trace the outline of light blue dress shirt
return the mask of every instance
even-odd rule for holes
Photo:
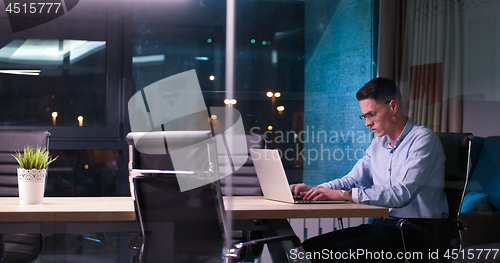
[[[359,160],[348,174],[341,178],[321,184],[326,189],[339,189],[343,187],[352,188],[353,200],[358,203],[389,207],[390,217],[409,218],[446,218],[448,214],[448,206],[444,190],[444,168],[445,156],[438,136],[431,130],[423,126],[416,125],[409,117],[407,122],[394,147],[390,146],[390,140],[387,135],[373,139],[363,158]]]

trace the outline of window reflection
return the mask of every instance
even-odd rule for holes
[[[119,151],[115,150],[50,150],[51,156],[59,156],[58,160],[50,165],[48,172],[48,178],[45,196],[113,196],[118,195],[118,183],[120,174],[119,161]]]
[[[105,97],[105,52],[106,42],[68,39],[61,40],[53,39],[15,39],[0,49],[0,100],[2,107],[10,110],[0,111],[0,125],[9,126],[34,126],[41,125],[64,126],[104,126]],[[80,116],[85,118],[85,123],[79,120]]]
[[[293,136],[303,131],[304,91],[305,19],[305,1],[237,1],[236,14],[235,81],[233,97],[226,97],[225,90],[225,51],[225,1],[201,1],[163,2],[150,2],[146,5],[139,3],[133,5],[133,71],[134,93],[159,80],[188,70],[195,69],[204,98],[207,107],[232,107],[240,111],[246,133],[263,133],[272,129],[268,134],[268,148],[290,149],[300,152],[303,146]],[[283,159],[286,168],[300,171],[303,167],[300,159],[287,160]],[[277,134],[286,134],[287,138],[273,138]],[[265,95],[267,91],[272,91],[272,100]]]
[[[10,65],[19,66],[32,66],[30,65],[41,67],[51,65],[61,66],[65,63],[73,64],[84,58],[89,56],[96,52],[105,49],[106,41],[69,40],[45,39],[28,39],[26,40],[14,40],[0,49],[0,62],[4,62]]]
[[[58,112],[55,125],[63,127],[79,127],[78,116],[84,116],[83,126],[102,127],[106,125],[107,73],[107,18],[105,4],[97,3],[81,3],[72,12],[53,21],[41,25],[34,28],[11,33],[10,24],[5,14],[0,14],[0,32],[2,32],[0,39],[0,126],[54,126],[52,112]]]

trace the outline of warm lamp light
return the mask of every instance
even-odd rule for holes
[[[284,111],[285,107],[284,109],[284,106],[281,105],[277,107],[277,109],[280,113]]]
[[[268,130],[272,130],[273,128],[274,127],[270,125],[267,127]]]
[[[56,112],[52,112],[51,117],[52,115],[52,123],[54,127],[56,124],[56,119],[58,115],[58,113]]]
[[[225,99],[224,102],[224,104],[229,105],[233,105],[237,103],[237,100],[235,99]]]
[[[280,92],[276,92],[274,93],[270,91],[269,90],[266,94],[266,96],[270,98],[275,97],[277,98],[281,96],[281,93]]]
[[[79,127],[82,127],[83,125],[83,116],[78,116],[77,119],[79,123]]]

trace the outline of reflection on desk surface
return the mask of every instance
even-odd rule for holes
[[[273,219],[296,218],[331,218],[336,217],[340,218],[357,217],[383,217],[388,216],[389,212],[387,208],[358,204],[353,203],[331,204],[293,204],[264,199],[262,196],[235,196],[231,197],[225,196],[224,201],[226,211],[231,212],[232,219]]]
[[[45,197],[42,205],[20,205],[18,197],[1,197],[0,202],[0,222],[38,222],[61,221],[71,222],[80,221],[135,221],[134,205],[131,197]],[[276,219],[299,218],[324,218],[373,217],[387,217],[389,213],[387,208],[352,203],[334,204],[292,204],[264,199],[262,196],[224,196],[224,203],[227,214],[233,219]]]

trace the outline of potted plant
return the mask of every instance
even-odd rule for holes
[[[23,152],[17,151],[12,156],[16,159],[20,166],[17,170],[18,179],[19,199],[21,204],[39,204],[43,203],[43,198],[45,187],[47,168],[48,165],[57,159],[57,157],[53,158],[50,156],[45,147],[41,149],[38,145],[36,148],[26,145]]]

